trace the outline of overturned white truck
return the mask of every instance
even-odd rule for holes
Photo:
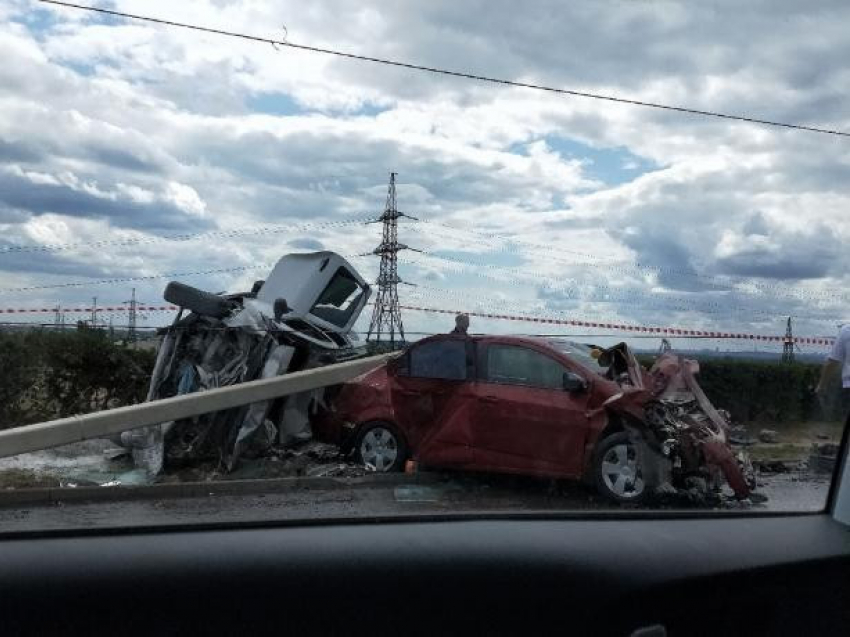
[[[166,300],[182,308],[171,326],[164,329],[146,400],[154,400],[288,373],[360,356],[363,352],[352,329],[370,295],[369,286],[349,262],[332,251],[289,255],[281,258],[265,281],[257,281],[250,292],[235,294],[214,294],[172,281],[163,293]],[[158,474],[166,463],[174,466],[201,459],[216,459],[223,470],[230,470],[245,451],[261,452],[279,441],[310,437],[308,412],[321,397],[321,389],[317,391],[125,432],[120,435],[120,443],[131,450],[136,466],[151,475]]]

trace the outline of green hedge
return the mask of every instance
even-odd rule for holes
[[[153,350],[136,350],[111,342],[104,331],[80,329],[66,332],[43,330],[23,332],[0,332],[0,429],[101,409],[119,404],[131,404],[144,400],[155,357]],[[839,404],[837,386],[824,410],[810,390],[818,381],[820,365],[808,363],[786,363],[735,359],[700,359],[699,382],[715,406],[730,411],[736,422],[774,422],[809,420],[838,420],[846,407]],[[653,357],[641,357],[641,362],[647,367],[651,365]]]
[[[729,411],[737,422],[778,422],[812,420],[839,420],[843,413],[837,379],[826,400],[826,404],[822,406],[812,391],[819,378],[821,365],[812,363],[747,360],[729,358],[725,359],[701,359],[697,380],[715,406]],[[640,360],[645,365],[651,365],[652,358]]]
[[[64,332],[37,330],[22,332],[0,332],[0,429],[112,407],[144,401],[156,353],[150,350],[137,350],[112,342],[103,330],[80,329]]]

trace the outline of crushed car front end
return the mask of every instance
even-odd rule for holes
[[[726,415],[714,407],[695,379],[699,369],[698,362],[667,351],[659,356],[648,371],[638,365],[625,343],[603,352],[602,360],[610,363],[608,375],[617,380],[622,390],[607,400],[602,409],[620,423],[637,449],[643,478],[650,490],[659,495],[685,495],[693,499],[713,500],[722,496],[722,485],[727,484],[738,501],[752,498],[755,482],[751,464],[745,450],[732,448],[729,438],[730,424]]]

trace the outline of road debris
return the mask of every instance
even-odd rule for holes
[[[758,442],[749,432],[745,426],[741,425],[731,425],[729,429],[729,440],[732,445],[751,446]],[[720,410],[727,422],[731,422],[731,417],[728,413]]]
[[[758,435],[759,441],[770,444],[774,444],[779,442],[779,435],[777,431],[770,429],[761,429]]]
[[[829,474],[833,473],[839,450],[839,444],[831,443],[818,442],[812,444],[808,464],[810,470],[815,473]]]

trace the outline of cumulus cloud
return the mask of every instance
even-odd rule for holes
[[[294,248],[299,249],[315,251],[319,251],[325,249],[321,241],[309,238],[300,238],[289,241],[288,244]]]
[[[4,209],[27,216],[50,213],[91,218],[109,218],[115,226],[144,228],[151,231],[169,231],[204,228],[198,224],[196,210],[202,203],[196,200],[190,200],[175,198],[171,189],[159,194],[120,188],[105,189],[95,182],[83,181],[71,172],[54,176],[9,169],[0,172],[0,215]]]

